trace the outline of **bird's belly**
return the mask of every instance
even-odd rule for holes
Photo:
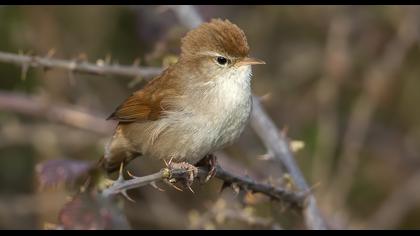
[[[173,114],[162,120],[156,122],[154,129],[155,131],[157,126],[162,127],[158,135],[142,145],[142,150],[145,155],[153,158],[166,159],[172,159],[177,162],[184,161],[194,164],[200,160],[206,155],[224,147],[234,141],[242,132],[248,119],[251,108],[251,102],[244,102],[243,104],[239,104],[231,109],[224,109],[223,111],[213,114]]]

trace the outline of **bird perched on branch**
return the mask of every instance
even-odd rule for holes
[[[251,65],[266,63],[249,57],[249,48],[245,34],[238,26],[227,20],[214,19],[190,31],[182,40],[181,53],[177,62],[169,67],[145,86],[128,97],[108,118],[119,122],[114,134],[105,149],[101,164],[109,173],[119,169],[121,162],[125,164],[137,157],[146,157],[160,159],[192,167],[213,152],[230,144],[239,137],[249,118],[251,110]],[[208,162],[214,165],[214,160]]]

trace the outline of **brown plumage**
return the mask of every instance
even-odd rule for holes
[[[171,67],[166,70],[158,77],[149,82],[143,89],[137,91],[125,100],[107,119],[117,120],[124,123],[131,122],[138,122],[150,120],[150,121],[157,120],[162,115],[162,111],[167,110],[170,108],[165,101],[177,95],[178,83],[173,79],[173,68]]]
[[[161,159],[170,159],[174,157],[174,161],[184,161],[194,164],[206,155],[230,143],[237,138],[242,131],[248,118],[251,107],[250,78],[251,64],[263,64],[255,59],[248,58],[249,48],[244,32],[237,26],[229,21],[217,19],[202,25],[188,33],[182,40],[181,53],[178,62],[166,69],[163,73],[152,80],[143,88],[135,92],[122,103],[108,119],[120,121],[112,138],[106,147],[103,163],[103,167],[109,172],[117,170],[122,162],[126,163],[140,155]],[[216,60],[222,56],[227,62],[222,64]]]
[[[243,57],[247,56],[249,52],[249,48],[245,34],[237,25],[231,23],[229,20],[213,19],[211,22],[202,24],[200,27],[189,32],[182,40],[182,46],[181,48],[182,54],[194,54],[203,51],[220,51],[220,53],[229,55],[235,57]]]

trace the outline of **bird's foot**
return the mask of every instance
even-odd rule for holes
[[[205,167],[208,169],[208,173],[204,180],[200,180],[200,182],[206,183],[207,182],[216,175],[216,172],[217,160],[216,156],[212,154],[207,154],[196,166]]]
[[[172,171],[172,173],[167,183],[176,189],[181,191],[183,190],[174,185],[176,183],[180,183],[184,188],[188,188],[190,191],[194,193],[194,192],[191,187],[192,183],[193,185],[194,180],[198,175],[198,168],[193,165],[186,162],[182,162],[176,163],[177,162],[172,162],[172,158],[169,162],[165,162],[166,165],[168,169]],[[180,172],[174,171],[176,170],[180,170]]]

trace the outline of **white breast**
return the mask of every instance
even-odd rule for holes
[[[215,82],[216,84],[213,89],[214,97],[219,100],[214,105],[218,107],[220,112],[215,112],[213,115],[213,120],[217,121],[219,128],[215,148],[219,148],[226,144],[228,144],[238,137],[242,132],[251,111],[251,92],[250,88],[251,66],[242,67],[223,78],[218,78]]]
[[[155,145],[159,145],[159,143],[168,143],[169,140],[177,140],[172,144],[175,146],[156,149],[155,154],[161,158],[173,157],[176,161],[187,161],[194,163],[198,161],[207,154],[219,149],[235,140],[242,132],[250,115],[251,107],[251,92],[250,88],[251,66],[243,66],[222,77],[214,79],[189,94],[188,104],[183,105],[184,109],[181,111],[170,112],[165,119],[158,123],[161,131],[151,136]]]
[[[208,87],[201,94],[197,96],[196,103],[193,108],[196,115],[192,118],[195,124],[193,132],[194,139],[197,140],[197,148],[207,152],[213,152],[234,141],[242,132],[250,115],[251,107],[251,92],[250,88],[251,70],[251,66],[243,66],[222,77],[210,81]]]

